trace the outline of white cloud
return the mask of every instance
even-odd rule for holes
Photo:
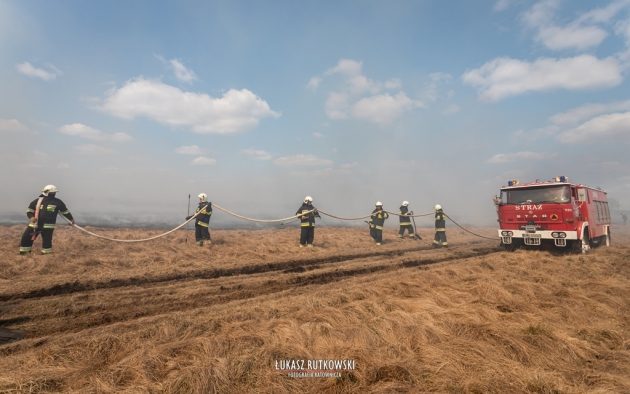
[[[538,34],[538,38],[542,41],[547,48],[554,50],[574,49],[583,50],[597,46],[607,37],[606,31],[596,26],[581,26],[572,24],[564,27],[558,27],[554,26],[541,28]]]
[[[121,132],[111,133],[106,133],[102,131],[80,123],[75,123],[62,126],[57,131],[66,135],[74,136],[95,141],[127,142],[133,138],[129,135]]]
[[[181,146],[175,149],[175,152],[179,154],[188,155],[202,155],[203,153],[202,149],[199,146],[195,145],[191,145],[189,146]]]
[[[411,100],[405,93],[401,92],[393,96],[389,94],[384,94],[363,98],[353,105],[352,114],[355,118],[367,120],[379,124],[386,124],[398,117],[404,112],[423,105],[419,102]]]
[[[58,76],[63,75],[61,71],[52,65],[46,65],[47,69],[34,67],[30,62],[26,62],[15,65],[18,72],[26,76],[33,78],[38,78],[47,81],[56,79]]]
[[[476,69],[468,71],[462,75],[464,83],[477,87],[480,92],[480,99],[494,101],[528,92],[558,89],[577,90],[593,89],[616,86],[622,82],[621,72],[618,62],[613,58],[599,59],[590,55],[581,55],[574,57],[561,59],[547,58],[539,59],[532,62],[528,62],[510,58],[497,58]]]
[[[362,62],[350,59],[340,59],[335,66],[325,71],[322,77],[318,76],[312,77],[307,86],[314,90],[320,85],[324,77],[329,78],[336,76],[341,76],[341,83],[336,86],[334,90],[327,93],[325,104],[325,112],[328,118],[338,120],[352,118],[361,119],[383,125],[392,122],[409,109],[423,107],[419,101],[410,99],[402,89],[402,83],[399,79],[393,78],[381,82],[373,80],[364,75]]]
[[[500,12],[505,10],[509,8],[515,1],[516,0],[497,0],[493,6],[493,10],[496,12]]]
[[[307,88],[312,89],[310,90],[315,90],[318,88],[322,81],[322,78],[317,76],[311,78],[310,79],[307,84]]]
[[[110,149],[98,145],[92,144],[85,144],[83,145],[75,146],[74,148],[79,154],[86,155],[108,155],[114,152]]]
[[[630,100],[622,101],[603,104],[596,103],[583,105],[555,115],[550,118],[552,124],[562,126],[573,125],[578,124],[588,119],[598,115],[622,111],[630,111]]]
[[[450,114],[454,114],[460,112],[461,108],[457,105],[456,104],[452,104],[448,106],[443,110],[443,114],[449,115]]]
[[[340,74],[352,77],[354,76],[358,76],[362,75],[362,62],[350,59],[341,59],[336,66],[327,70],[325,74],[326,75]]]
[[[573,143],[586,142],[590,140],[595,140],[599,138],[616,137],[630,137],[630,112],[623,112],[621,113],[614,113],[597,116],[572,129],[567,130],[561,133],[558,137],[559,141],[566,143]]]
[[[168,62],[172,68],[177,79],[186,83],[190,83],[197,79],[196,73],[190,69],[185,66],[180,60],[176,59],[172,59]]]
[[[16,132],[27,131],[29,130],[27,126],[26,126],[16,119],[4,119],[0,118],[0,132]]]
[[[328,96],[325,105],[325,109],[327,116],[331,119],[344,119],[348,118],[348,112],[350,105],[350,98],[348,94],[340,92],[331,92]]]
[[[210,166],[216,164],[216,159],[203,156],[199,156],[192,160],[191,164],[196,165],[205,165]]]
[[[329,166],[333,164],[331,160],[320,158],[314,155],[306,154],[298,154],[296,155],[279,157],[274,160],[274,164],[281,166],[289,167],[298,166],[306,166],[310,167],[321,166]]]
[[[245,149],[241,151],[242,154],[249,157],[259,160],[268,160],[272,159],[273,156],[268,152],[264,150],[249,148],[251,149]]]
[[[500,153],[493,156],[487,160],[488,163],[495,164],[502,164],[515,161],[526,160],[542,160],[548,158],[548,155],[541,153],[526,151],[520,151],[522,152],[506,153]]]
[[[225,92],[221,98],[214,98],[204,94],[183,91],[175,87],[161,82],[138,78],[128,82],[122,87],[109,92],[102,106],[103,110],[115,116],[127,119],[132,119],[138,117],[146,117],[163,124],[174,126],[188,127],[193,131],[199,133],[211,133],[226,134],[244,131],[256,127],[261,119],[269,117],[280,117],[279,113],[273,112],[265,101],[247,89],[236,90],[232,89]]]
[[[552,50],[563,50],[570,49],[583,50],[600,45],[608,35],[605,29],[598,25],[607,24],[622,10],[630,5],[630,0],[616,0],[603,7],[593,9],[584,13],[574,20],[563,26],[555,24],[555,14],[560,4],[560,0],[544,0],[536,3],[522,16],[526,25],[536,31],[536,40]]]

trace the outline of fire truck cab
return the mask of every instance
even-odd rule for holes
[[[538,181],[522,184],[517,180],[512,180],[505,186],[500,189],[500,196],[495,197],[499,226],[498,233],[502,246],[511,251],[522,246],[540,247],[544,245],[549,245],[560,248],[568,248],[585,253],[593,246],[600,245],[609,246],[611,238],[610,227],[611,220],[606,192],[600,189],[569,182],[568,177],[563,176],[547,181]]]

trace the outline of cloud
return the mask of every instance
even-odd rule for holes
[[[525,137],[530,141],[537,138],[553,138],[563,143],[581,143],[591,141],[595,142],[600,141],[606,142],[617,141],[622,142],[619,138],[630,135],[630,129],[627,124],[630,111],[630,100],[605,103],[592,103],[579,106],[551,116],[547,125],[533,130],[520,130],[513,136],[517,139]]]
[[[322,78],[317,76],[311,78],[310,79],[307,84],[307,88],[311,89],[312,90],[316,90],[319,86],[322,81]]]
[[[314,155],[306,154],[298,154],[296,155],[279,157],[274,160],[274,164],[285,167],[302,166],[312,167],[321,166],[329,166],[333,164],[331,160],[320,158]]]
[[[609,137],[630,137],[630,110],[629,112],[615,113],[600,115],[593,118],[574,128],[564,131],[558,136],[558,140],[564,143],[579,143],[603,138],[610,142]]]
[[[33,78],[38,78],[47,81],[56,79],[58,76],[63,75],[61,71],[52,65],[46,65],[47,69],[39,68],[34,67],[30,62],[26,62],[15,65],[18,72],[26,76]]]
[[[176,59],[172,59],[168,62],[172,68],[177,79],[187,83],[191,83],[198,78],[195,73],[190,69],[185,66],[180,60]]]
[[[509,8],[514,2],[515,4],[515,0],[497,0],[493,6],[493,10],[496,12],[501,12]]]
[[[581,26],[572,24],[564,27],[558,27],[554,26],[541,28],[539,32],[538,37],[544,44],[548,48],[554,50],[574,49],[583,50],[597,46],[609,35],[602,29],[596,26]]]
[[[528,27],[536,31],[536,40],[551,50],[565,50],[570,49],[583,50],[595,47],[602,43],[608,34],[600,24],[608,24],[622,10],[630,5],[630,1],[626,0],[611,1],[608,5],[585,12],[574,20],[563,26],[555,24],[555,14],[560,4],[560,0],[545,0],[534,4],[523,16],[523,20]]]
[[[405,93],[401,92],[393,96],[389,94],[385,94],[368,97],[361,99],[352,107],[352,114],[355,118],[369,121],[380,124],[385,124],[389,123],[398,117],[404,112],[414,108],[423,106],[420,102],[411,100]]]
[[[175,152],[179,154],[188,155],[202,155],[203,153],[202,149],[200,149],[200,147],[196,145],[192,145],[188,146],[181,146],[175,149]]]
[[[257,126],[261,119],[281,116],[273,111],[265,101],[247,89],[236,90],[231,88],[221,98],[214,98],[205,94],[183,91],[175,87],[161,82],[138,78],[128,82],[122,87],[109,92],[102,105],[102,109],[112,115],[126,119],[132,119],[138,117],[145,117],[166,125],[184,127],[189,127],[193,132],[205,134],[213,133],[222,134],[236,133],[252,129]]]
[[[350,107],[350,99],[349,95],[341,92],[331,92],[328,96],[325,105],[325,111],[327,116],[331,119],[336,119],[336,120],[348,118],[348,110]]]
[[[121,132],[111,133],[106,133],[102,131],[80,123],[75,123],[62,126],[57,131],[63,134],[96,141],[125,142],[133,139],[130,135]]]
[[[340,120],[352,118],[364,120],[382,125],[393,122],[407,110],[423,107],[419,101],[410,99],[402,89],[402,82],[396,78],[391,78],[382,82],[373,80],[364,75],[362,62],[351,59],[340,59],[337,64],[324,72],[322,76],[316,76],[311,78],[307,86],[313,90],[319,87],[325,79],[338,82],[327,94],[324,107],[328,119]]]
[[[500,153],[493,156],[487,160],[488,163],[495,164],[502,164],[510,162],[518,161],[523,160],[542,160],[548,158],[547,154],[533,152],[527,151],[520,151],[522,152],[506,153]]]
[[[0,118],[0,132],[18,132],[27,131],[29,130],[27,126],[26,126],[16,119],[4,119]]]
[[[311,135],[315,138],[319,139],[324,137],[324,134],[323,134],[319,132],[315,132]]]
[[[83,144],[85,145],[80,145],[73,147],[79,154],[86,155],[108,155],[114,153],[111,149],[103,147],[98,145],[92,144]]]
[[[574,57],[560,59],[544,58],[529,62],[508,58],[497,58],[476,69],[465,72],[462,77],[464,83],[478,88],[481,100],[494,101],[528,92],[543,91],[558,89],[575,90],[584,90],[616,86],[622,82],[621,72],[618,62],[613,58],[599,59],[590,55],[582,55]]]
[[[622,111],[630,111],[630,100],[621,101],[604,104],[595,103],[583,105],[564,112],[553,115],[550,119],[551,123],[560,126],[574,125],[582,122],[588,119],[598,115]]]
[[[259,160],[268,160],[272,159],[273,156],[271,154],[264,150],[262,150],[250,148],[251,149],[245,149],[241,151],[242,154],[249,157]]]
[[[216,164],[216,159],[203,156],[199,156],[192,160],[191,164],[196,165],[207,166],[211,166],[215,164]]]

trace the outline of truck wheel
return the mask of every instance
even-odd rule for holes
[[[577,240],[573,241],[573,251],[577,253],[586,253],[589,249],[590,251],[590,240],[588,234],[588,228],[584,228],[582,238],[581,240]]]
[[[610,228],[608,228],[605,237],[604,235],[604,240],[603,244],[607,247],[609,247],[611,243],[611,235]]]

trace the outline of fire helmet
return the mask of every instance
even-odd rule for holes
[[[202,202],[206,202],[207,200],[207,194],[203,193],[200,193],[198,196],[198,197]]]
[[[307,203],[311,203],[313,202],[313,198],[311,196],[307,196],[304,198],[304,202]]]
[[[56,186],[54,185],[46,185],[42,190],[42,194],[45,194],[43,195],[48,196],[49,193],[56,193],[58,190]]]
[[[375,206],[378,206],[376,207],[381,206],[382,208],[383,204],[383,203],[379,201],[378,200],[375,204]]]
[[[409,202],[407,201],[403,201],[401,205],[405,207],[407,207],[409,204]]]
[[[442,206],[440,204],[436,204],[434,208],[436,211],[441,210],[442,210]]]

